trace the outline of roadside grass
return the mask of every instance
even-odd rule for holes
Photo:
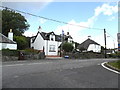
[[[112,62],[108,62],[108,64],[118,69],[120,69],[120,60]]]

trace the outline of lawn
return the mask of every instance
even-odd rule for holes
[[[120,69],[120,60],[112,62],[108,62],[108,64],[118,69]]]

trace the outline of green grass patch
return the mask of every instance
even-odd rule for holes
[[[108,62],[108,64],[118,69],[120,69],[120,60],[112,62]]]

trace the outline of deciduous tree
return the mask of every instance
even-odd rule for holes
[[[74,48],[72,44],[73,43],[69,43],[67,42],[62,45],[62,49],[66,52],[71,52]]]
[[[29,27],[29,25],[27,21],[24,16],[21,15],[21,14],[11,10],[7,9],[3,9],[2,12],[2,33],[6,36],[7,36],[10,29],[12,29],[14,33],[14,35],[19,36],[21,36]]]

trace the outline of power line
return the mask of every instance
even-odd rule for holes
[[[116,38],[112,36],[112,35],[107,32],[106,33],[111,36],[115,41],[116,39]]]
[[[2,6],[0,6],[1,7],[7,9],[8,9],[22,13],[27,14],[32,16],[41,18],[52,21],[59,23],[67,24],[70,25],[79,27],[91,29],[100,30],[105,30],[103,29],[97,28],[93,28],[79,25],[67,23],[67,22],[57,20],[49,18],[48,18],[41,16],[40,16],[33,14],[22,11],[14,9],[8,7]]]

